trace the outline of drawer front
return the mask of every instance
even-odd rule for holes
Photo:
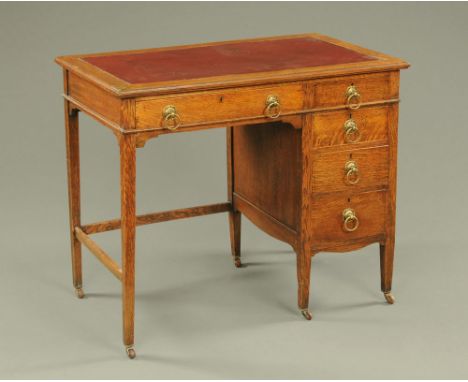
[[[343,106],[350,108],[359,106],[360,104],[372,102],[389,100],[398,98],[398,74],[394,72],[383,72],[383,73],[364,75],[341,77],[331,79],[321,80],[314,83],[314,108],[338,107]],[[348,91],[352,85],[357,93],[349,99],[350,95]]]
[[[312,204],[310,227],[312,231],[313,240],[316,247],[338,246],[344,244],[349,241],[362,238],[380,235],[384,233],[385,223],[385,217],[386,191],[375,191],[349,196],[321,195],[314,197]],[[352,214],[348,213],[351,209]]]
[[[357,191],[372,188],[383,188],[387,186],[388,182],[388,146],[380,146],[380,147],[343,151],[339,152],[327,150],[315,152],[312,165],[312,189],[314,193],[321,193],[343,191]]]
[[[351,113],[347,110],[317,113],[313,117],[313,136],[312,145],[316,147],[322,147],[338,145],[351,145],[354,143],[371,142],[388,143],[388,137],[387,132],[389,120],[389,114],[390,108],[387,106],[380,107],[368,107],[354,111]]]
[[[277,86],[200,92],[183,95],[141,99],[136,101],[136,128],[163,128],[168,124],[178,124],[178,127],[191,126],[199,124],[206,124],[241,119],[264,117],[268,114],[273,115],[278,113],[282,114],[300,112],[303,107],[303,98],[302,83]],[[177,116],[168,117],[164,115],[167,106],[173,106]],[[270,96],[276,97],[277,106],[273,97],[267,101]]]

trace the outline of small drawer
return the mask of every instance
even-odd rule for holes
[[[380,143],[388,141],[388,126],[390,114],[390,107],[385,106],[379,107],[368,107],[354,111],[351,113],[347,110],[317,113],[313,115],[313,137],[312,144],[316,147],[322,147],[340,145],[349,145],[354,143],[369,142],[378,142]]]
[[[343,151],[338,152],[327,150],[315,152],[312,164],[312,191],[315,193],[324,193],[342,191],[359,191],[365,189],[386,187],[388,183],[388,168],[389,164],[388,151],[388,146],[380,146],[380,147]]]
[[[302,85],[298,83],[278,86],[249,88],[245,89],[233,89],[192,93],[190,94],[148,98],[136,100],[136,125],[138,129],[149,128],[168,128],[172,129],[187,126],[232,121],[238,119],[244,119],[264,117],[276,118],[284,114],[300,112],[303,107],[303,96]]]
[[[321,247],[329,247],[342,245],[349,241],[362,238],[380,235],[384,233],[385,223],[385,215],[386,191],[377,191],[375,192],[368,192],[350,196],[322,195],[314,197],[311,208],[310,226],[314,242],[314,246]]]
[[[318,108],[337,107],[344,106],[350,109],[358,109],[361,104],[379,101],[389,100],[398,98],[398,74],[393,72],[383,72],[383,73],[342,77],[339,77],[331,79],[321,80],[314,82],[314,96],[313,107]]]

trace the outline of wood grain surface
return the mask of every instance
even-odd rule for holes
[[[392,289],[393,266],[394,257],[395,237],[396,211],[396,196],[397,174],[397,153],[398,131],[398,105],[394,105],[391,110],[390,118],[388,128],[390,149],[389,154],[389,186],[387,196],[385,235],[385,241],[381,242],[380,251],[381,277],[381,288],[383,292],[388,292]]]
[[[163,127],[163,111],[166,106],[174,105],[181,119],[181,127],[216,121],[223,121],[241,118],[256,118],[265,116],[266,102],[268,96],[273,95],[278,97],[282,113],[290,113],[299,112],[303,109],[302,87],[301,83],[266,87],[259,87],[243,89],[231,89],[223,91],[215,91],[207,93],[194,93],[186,95],[139,99],[136,106],[137,110],[137,128],[146,128]]]
[[[290,124],[276,123],[240,126],[233,128],[234,143],[233,148],[234,172],[234,192],[240,195],[245,199],[294,230],[298,230],[299,218],[300,176],[299,160],[300,154],[300,130],[294,129]]]
[[[123,339],[124,345],[129,346],[134,345],[134,317],[135,295],[135,246],[136,224],[136,201],[135,197],[136,187],[136,140],[134,135],[123,135],[120,140],[120,159],[121,163],[120,168],[121,198],[121,228],[122,262],[122,285]]]
[[[71,245],[72,278],[75,289],[81,289],[83,284],[82,277],[82,249],[81,244],[75,235],[74,228],[80,226],[81,222],[81,205],[80,182],[79,122],[79,118],[78,113],[67,100],[64,100],[65,130],[66,159],[67,169],[68,196],[69,212],[69,225]],[[69,73],[63,70],[64,93],[68,95],[69,89]]]
[[[328,193],[346,191],[350,193],[354,193],[365,190],[386,188],[388,181],[388,164],[389,150],[388,146],[378,146],[380,147],[364,148],[337,152],[331,151],[323,151],[315,152],[313,157],[312,172],[312,187],[314,193]],[[345,165],[349,162],[354,162],[358,170],[356,174],[351,176],[351,182],[357,181],[356,185],[347,181]]]
[[[329,79],[317,80],[312,83],[315,87],[314,96],[314,108],[332,107],[346,104],[346,92],[348,87],[352,85],[356,87],[361,96],[361,103],[365,103],[382,100],[391,99],[398,99],[398,93],[392,85],[393,76],[393,72],[384,72],[380,73],[341,77],[337,77]]]
[[[375,145],[387,144],[388,138],[387,129],[391,105],[386,106],[364,107],[354,111],[344,110],[315,113],[313,117],[314,134],[312,144],[316,147],[324,147],[340,145],[348,146],[352,148],[354,144],[347,141],[345,134],[344,123],[350,119],[354,120],[360,133],[356,143],[369,143]]]
[[[78,76],[72,72],[70,72],[68,82],[68,95],[90,109],[95,113],[112,122],[120,125],[120,99],[105,91],[93,83]]]
[[[311,227],[313,242],[312,246],[317,250],[324,247],[339,246],[351,242],[356,239],[367,237],[374,237],[385,234],[385,223],[387,218],[386,201],[386,191],[373,191],[354,195],[340,194],[342,195],[328,194],[318,195],[314,196],[311,207],[312,213],[309,217]],[[342,213],[346,208],[350,208],[354,210],[359,220],[359,226],[357,230],[353,232],[348,232],[344,230]]]
[[[218,204],[199,206],[174,210],[165,211],[146,214],[136,216],[136,224],[137,226],[150,224],[180,219],[230,211],[231,209],[231,203],[218,203]],[[91,234],[115,230],[121,228],[121,219],[113,219],[85,225],[81,227],[84,233]]]

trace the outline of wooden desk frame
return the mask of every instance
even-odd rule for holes
[[[305,318],[312,319],[308,310],[311,257],[319,251],[350,251],[375,242],[380,242],[382,289],[388,302],[393,303],[391,291],[393,265],[396,181],[396,166],[399,70],[408,67],[407,63],[401,60],[317,34],[307,35],[376,57],[376,61],[278,72],[219,77],[210,79],[165,83],[138,84],[131,85],[80,60],[81,56],[60,57],[56,60],[64,69],[64,98],[69,200],[73,284],[78,298],[84,297],[82,277],[82,244],[122,283],[123,325],[123,341],[129,357],[134,359],[135,241],[136,226],[223,212],[228,212],[232,255],[236,267],[241,267],[240,248],[241,213],[245,215],[260,228],[274,237],[291,244],[297,255],[298,305]],[[135,184],[136,180],[136,149],[143,146],[148,139],[174,132],[160,127],[142,128],[137,125],[137,101],[154,97],[197,92],[208,92],[219,89],[241,89],[284,85],[298,84],[305,97],[301,109],[282,114],[279,119],[299,132],[301,144],[300,172],[301,198],[297,230],[292,228],[261,210],[234,190],[233,131],[239,126],[272,122],[270,118],[260,115],[253,115],[189,124],[178,131],[189,131],[226,126],[227,138],[228,202],[136,216]],[[352,240],[343,240],[337,245],[320,245],[315,241],[309,217],[311,209],[311,167],[314,115],[324,112],[346,110],[348,105],[328,106],[318,106],[314,104],[315,84],[322,79],[328,80],[333,77],[351,76],[364,77],[371,73],[389,73],[389,94],[394,95],[381,100],[362,102],[359,106],[364,109],[375,106],[387,107],[389,119],[388,142],[388,161],[389,165],[385,230],[380,234]],[[120,150],[121,217],[117,219],[88,224],[81,223],[79,136],[78,113],[82,111],[110,129],[117,138]],[[121,229],[122,263],[120,267],[89,235],[117,229]],[[365,145],[359,143],[353,147],[358,148]]]

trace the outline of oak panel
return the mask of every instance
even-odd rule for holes
[[[314,114],[312,122],[314,131],[311,144],[315,147],[323,147],[339,145],[344,145],[352,147],[353,143],[347,142],[344,127],[345,122],[351,118],[356,122],[360,136],[356,143],[361,143],[366,142],[371,143],[380,142],[388,142],[388,136],[387,132],[389,116],[390,106],[385,106],[381,107],[370,107],[352,111],[346,110],[318,113]]]
[[[346,91],[349,86],[354,85],[361,95],[361,103],[365,103],[379,101],[394,99],[398,99],[398,87],[393,86],[393,83],[395,74],[392,72],[383,72],[374,74],[338,77],[330,79],[318,80],[313,82],[314,88],[314,98],[313,102],[314,108],[321,108],[347,105],[346,98]]]
[[[120,114],[121,100],[118,98],[103,90],[99,87],[90,82],[79,77],[73,73],[69,71],[68,80],[68,95],[72,98],[106,119],[112,122],[119,124],[120,122]]]
[[[233,128],[233,144],[234,192],[241,196],[282,223],[294,229],[298,228],[300,202],[300,180],[301,176],[300,159],[301,146],[300,142],[301,130],[297,130],[288,124],[277,122],[278,123],[241,126]]]
[[[180,117],[180,127],[189,126],[199,123],[206,124],[212,122],[243,118],[257,118],[265,116],[266,100],[269,95],[277,96],[281,105],[281,114],[302,111],[303,101],[302,85],[298,83],[278,86],[242,89],[229,89],[221,91],[200,92],[177,96],[138,99],[136,103],[136,120],[137,128],[163,128],[163,111],[166,106],[174,105]]]
[[[361,238],[378,236],[383,234],[385,230],[386,210],[386,191],[382,191],[369,192],[353,195],[317,195],[312,199],[310,221],[310,227],[312,230],[312,243],[315,248],[341,246]],[[350,208],[354,210],[359,220],[359,227],[353,232],[348,232],[344,230],[342,213],[345,208]]]
[[[313,192],[336,192],[340,191],[357,192],[357,191],[371,188],[378,189],[385,188],[388,184],[388,146],[383,146],[379,147],[344,151],[339,152],[327,151],[315,152],[312,167],[312,184]],[[356,184],[347,183],[345,166],[348,161],[353,161],[357,166],[359,179]],[[350,180],[354,181],[353,176]]]

